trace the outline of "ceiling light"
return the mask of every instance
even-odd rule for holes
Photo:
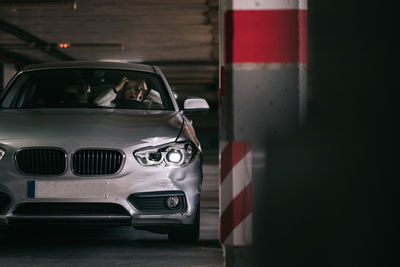
[[[64,49],[70,47],[70,44],[68,43],[58,43],[58,47]]]

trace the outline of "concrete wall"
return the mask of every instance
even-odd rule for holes
[[[1,89],[3,89],[16,72],[16,69],[14,64],[4,63],[1,68],[0,71],[1,76],[2,76],[0,81],[1,83]]]

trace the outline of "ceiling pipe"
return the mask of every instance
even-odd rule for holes
[[[5,21],[0,18],[0,29],[22,40],[31,45],[35,48],[39,49],[43,52],[48,54],[60,60],[67,61],[75,60],[70,56],[57,50],[56,45],[48,43],[45,41],[22,29]]]
[[[50,43],[50,46],[54,47],[58,47],[60,49],[68,49],[72,48],[77,49],[91,49],[89,50],[97,49],[102,50],[119,51],[123,51],[124,49],[124,45],[119,43]],[[31,43],[9,43],[5,44],[0,44],[0,48],[5,49],[36,49],[38,48],[37,44]]]
[[[0,2],[0,7],[19,8],[31,8],[29,7],[36,8],[47,8],[62,7],[71,8],[75,10],[77,9],[77,0],[3,0],[1,1]]]

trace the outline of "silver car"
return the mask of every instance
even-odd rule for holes
[[[200,196],[202,181],[202,158],[200,145],[190,121],[184,115],[188,113],[205,111],[209,108],[206,100],[199,98],[187,98],[184,103],[184,109],[180,111],[170,87],[160,69],[151,65],[103,62],[64,62],[60,63],[48,63],[30,66],[16,74],[0,95],[0,226],[48,224],[130,225],[138,229],[167,234],[170,240],[197,241],[199,236]]]

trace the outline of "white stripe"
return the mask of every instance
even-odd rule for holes
[[[247,246],[252,244],[252,213],[251,213],[238,225],[237,225],[235,229],[230,234],[225,241],[224,244],[228,245],[243,246]]]
[[[303,10],[307,10],[308,8],[308,0],[300,0],[299,3],[299,9]]]
[[[220,186],[220,216],[226,208],[239,193],[243,191],[243,190],[252,180],[252,151],[249,151],[234,167],[227,175],[223,182]]]
[[[307,0],[229,0],[220,2],[226,2],[226,4],[222,6],[226,10],[267,10],[288,9],[301,9],[306,10],[308,6],[307,5]]]
[[[232,70],[235,71],[240,71],[245,70],[249,71],[258,70],[286,70],[301,69],[305,69],[307,65],[308,64],[302,63],[231,63],[233,64],[228,64],[225,66],[225,70],[228,71]]]

